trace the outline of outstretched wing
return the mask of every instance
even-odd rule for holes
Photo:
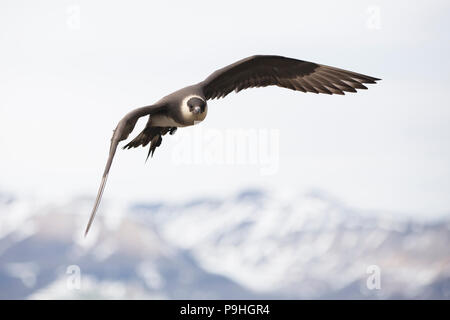
[[[238,92],[244,89],[255,87],[263,87],[273,85],[299,91],[307,92],[331,94],[344,94],[344,92],[356,92],[356,89],[368,89],[363,83],[376,83],[379,79],[358,73],[305,61],[280,56],[266,55],[256,55],[241,60],[235,63],[214,72],[209,77],[199,84],[203,89],[203,93],[207,99],[211,99],[224,97],[232,91]]]
[[[142,107],[134,110],[128,113],[118,124],[112,136],[110,148],[109,155],[104,171],[93,209],[85,232],[85,236],[86,236],[94,219],[97,210],[105,187],[108,176],[115,153],[119,142],[127,138],[134,128],[138,119],[143,116],[151,114],[161,110],[166,106],[162,105],[152,105],[150,106]]]

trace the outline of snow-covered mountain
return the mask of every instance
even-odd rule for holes
[[[93,200],[80,198],[63,203],[41,203],[0,193],[0,299],[23,298],[39,299],[54,298],[147,298],[151,299],[274,298],[357,298],[368,299],[409,298],[433,298],[450,299],[450,218],[437,221],[423,222],[401,219],[386,213],[368,213],[354,210],[321,193],[300,194],[293,192],[272,192],[257,189],[244,191],[228,197],[201,198],[188,202],[164,202],[124,204],[105,201],[87,238],[82,236]],[[379,271],[380,289],[370,290],[366,284],[374,267]]]

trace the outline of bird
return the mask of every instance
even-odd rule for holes
[[[171,93],[153,104],[135,109],[126,114],[118,123],[111,139],[109,154],[95,201],[85,232],[85,236],[87,235],[97,212],[105,187],[114,156],[120,141],[127,139],[134,128],[139,118],[149,116],[144,130],[122,148],[127,149],[150,145],[147,157],[153,157],[156,148],[162,144],[162,137],[168,133],[172,136],[178,128],[190,126],[202,122],[206,117],[208,110],[207,101],[224,97],[233,91],[238,92],[245,89],[259,87],[276,86],[302,92],[343,95],[347,92],[355,92],[359,89],[368,89],[364,84],[373,84],[382,79],[329,66],[277,55],[255,55],[243,59],[215,71],[204,80]]]

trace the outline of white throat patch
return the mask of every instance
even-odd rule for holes
[[[202,121],[206,117],[207,107],[206,105],[205,107],[205,111],[201,114],[197,115],[191,112],[189,107],[187,103],[192,98],[198,98],[204,101],[204,98],[198,95],[189,95],[182,100],[181,105],[181,113],[184,120],[191,122],[198,122]]]

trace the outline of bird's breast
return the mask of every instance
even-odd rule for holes
[[[151,122],[152,126],[167,127],[179,127],[186,126],[176,121],[171,117],[165,114],[157,114],[153,116],[151,116]]]

